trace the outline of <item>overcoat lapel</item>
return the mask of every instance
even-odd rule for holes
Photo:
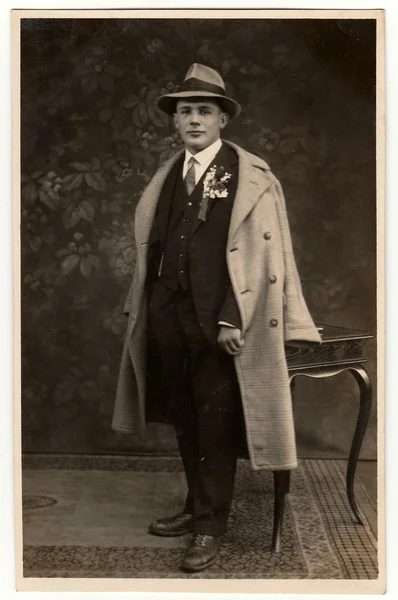
[[[168,175],[173,167],[183,154],[184,150],[181,150],[158,170],[155,174],[145,190],[137,206],[135,217],[135,236],[137,247],[142,246],[148,243],[150,232],[154,219],[158,202],[163,186]]]
[[[264,182],[264,160],[258,159],[258,169],[254,156],[247,153],[238,146],[230,141],[224,142],[229,145],[236,151],[239,160],[238,177],[238,185],[235,197],[231,218],[228,239],[228,243],[232,244],[238,230],[242,223],[252,210],[265,190],[272,185],[275,179],[271,173],[269,179]]]

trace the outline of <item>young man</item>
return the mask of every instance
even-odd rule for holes
[[[184,570],[199,571],[214,563],[226,527],[232,499],[237,457],[246,451],[254,469],[284,470],[296,467],[297,463],[289,381],[283,344],[291,340],[321,341],[305,303],[293,255],[282,188],[265,162],[232,143],[221,141],[220,135],[230,119],[238,116],[241,107],[225,94],[224,82],[217,71],[195,63],[189,70],[179,92],[160,97],[159,108],[172,117],[186,149],[159,169],[145,191],[137,207],[135,221],[137,264],[124,309],[129,318],[119,377],[113,424],[115,430],[141,434],[149,421],[169,422],[174,425],[186,476],[188,491],[182,513],[152,522],[148,531],[154,535],[173,536],[193,533],[182,564]]]

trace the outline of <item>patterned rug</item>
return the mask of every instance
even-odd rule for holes
[[[248,461],[239,461],[234,498],[228,529],[223,541],[216,563],[206,570],[197,574],[184,573],[178,568],[184,553],[184,547],[164,547],[162,538],[151,538],[151,545],[94,545],[80,544],[73,540],[69,543],[60,545],[24,545],[23,558],[24,577],[104,578],[193,578],[304,579],[377,579],[377,540],[365,516],[369,509],[361,510],[369,500],[357,481],[357,496],[365,526],[358,525],[353,520],[345,494],[342,461],[302,460],[298,469],[292,473],[291,491],[286,503],[282,539],[282,550],[278,554],[270,552],[273,514],[273,479],[271,473],[251,471]],[[92,470],[99,476],[101,471],[129,471],[132,477],[144,474],[155,482],[160,473],[168,473],[170,478],[176,477],[175,486],[180,486],[182,465],[178,458],[88,457],[45,457],[26,455],[23,462],[24,473],[33,469],[75,471]],[[52,509],[51,497],[25,494],[23,506],[26,522]],[[187,545],[190,536],[185,536]]]

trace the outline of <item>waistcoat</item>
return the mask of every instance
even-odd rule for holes
[[[175,168],[177,169],[174,188],[171,200],[167,231],[165,243],[165,250],[161,268],[161,277],[167,286],[176,291],[180,287],[185,290],[189,290],[189,272],[188,255],[190,236],[194,223],[197,218],[200,202],[202,195],[203,184],[200,180],[190,195],[187,194],[185,183],[182,177],[183,162],[179,161]]]

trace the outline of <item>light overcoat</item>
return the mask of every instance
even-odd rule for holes
[[[280,183],[263,160],[247,152],[235,144],[225,141],[236,151],[239,161],[238,186],[231,216],[226,253],[227,264],[232,286],[240,311],[244,344],[241,353],[234,358],[241,394],[249,457],[253,469],[284,470],[295,468],[297,464],[295,436],[289,378],[285,354],[285,343],[296,340],[320,343],[321,339],[304,299],[293,253],[284,197]],[[135,270],[124,308],[129,317],[120,367],[112,425],[116,431],[143,435],[147,426],[145,412],[146,397],[147,307],[146,277],[148,240],[162,186],[170,170],[180,155],[178,153],[158,170],[144,192],[137,206],[135,217],[135,235],[137,254]]]

